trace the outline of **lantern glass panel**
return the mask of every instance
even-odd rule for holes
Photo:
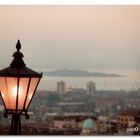
[[[26,95],[28,94],[27,91],[29,82],[29,78],[19,78],[19,88],[18,92],[19,90],[18,95],[18,110],[23,110],[24,106],[25,98],[26,100]]]
[[[16,92],[17,78],[13,77],[0,77],[0,84],[1,94],[6,107],[6,109],[8,109],[15,110],[16,108]]]
[[[40,78],[31,78],[30,86],[27,98],[26,102],[25,109],[27,109],[32,98],[38,83]]]

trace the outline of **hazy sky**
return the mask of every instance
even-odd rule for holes
[[[78,69],[87,69],[103,71],[122,72],[124,73],[135,72],[135,74],[139,74],[140,66],[140,6],[0,6],[0,68],[8,66],[11,61],[11,56],[15,50],[15,46],[18,39],[22,40],[21,41],[22,47],[22,51],[24,55],[24,60],[28,67],[39,69],[71,68]]]

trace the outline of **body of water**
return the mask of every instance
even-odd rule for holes
[[[86,89],[86,84],[88,81],[92,81],[95,82],[96,89],[99,90],[135,90],[140,89],[140,78],[139,76],[123,77],[48,77],[44,76],[41,80],[41,81],[38,88],[40,90],[56,90],[57,88],[57,82],[60,81],[64,81],[66,83],[66,87],[67,89],[72,88],[81,88]]]

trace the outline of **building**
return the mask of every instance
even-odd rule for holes
[[[118,121],[119,127],[122,127],[120,128],[125,127],[132,127],[129,125],[134,125],[135,119],[135,118],[139,113],[139,111],[135,110],[128,110],[121,112],[118,116]]]
[[[81,135],[96,135],[97,133],[97,122],[94,120],[90,118],[88,118],[84,120],[82,127]]]
[[[94,95],[95,93],[95,83],[91,81],[89,81],[86,86],[86,88],[87,92],[85,92],[89,95]]]
[[[64,81],[60,81],[58,82],[57,83],[57,90],[58,94],[60,94],[61,95],[66,93],[66,86]]]
[[[99,116],[98,119],[99,132],[102,134],[107,132],[108,127],[107,126],[107,118],[108,120],[107,116]]]

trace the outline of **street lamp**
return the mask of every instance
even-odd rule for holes
[[[5,112],[4,117],[8,117],[8,114],[12,114],[12,119],[11,123],[10,134],[15,135],[20,135],[21,133],[21,124],[20,115],[25,115],[27,120],[29,117],[29,115],[27,113],[29,106],[34,95],[41,78],[42,78],[42,72],[41,74],[34,71],[26,67],[26,65],[22,59],[23,55],[20,51],[21,47],[20,41],[18,40],[16,47],[17,50],[13,55],[14,58],[9,67],[8,67],[4,69],[0,70],[0,94],[6,111]]]

